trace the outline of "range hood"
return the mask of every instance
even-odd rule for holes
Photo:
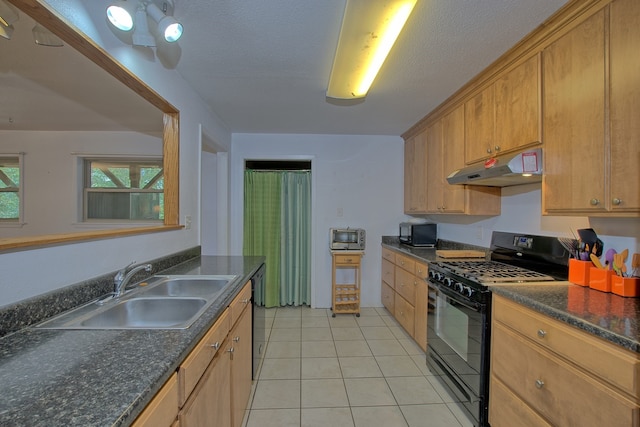
[[[537,148],[492,158],[480,163],[469,166],[451,173],[447,178],[448,184],[459,184],[502,187],[540,182],[542,179],[542,148]]]

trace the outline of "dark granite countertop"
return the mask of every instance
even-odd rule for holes
[[[632,351],[640,353],[640,298],[627,298],[572,284],[568,282],[553,282],[553,284],[537,284],[531,285],[521,284],[490,286],[493,292],[515,301],[534,310],[571,325]],[[382,237],[382,245],[402,252],[427,262],[439,260],[434,249],[416,248],[400,244],[396,237]],[[439,241],[437,249],[470,249],[470,246],[446,241]],[[483,248],[472,247],[472,249],[487,250]]]
[[[219,316],[245,283],[257,270],[264,261],[263,257],[232,257],[202,256],[165,270],[162,274],[240,275],[205,313],[189,329],[173,330],[48,330],[27,328],[0,339],[0,425],[57,426],[129,426]]]

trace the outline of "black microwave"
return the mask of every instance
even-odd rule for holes
[[[411,246],[426,247],[435,247],[437,242],[437,224],[433,223],[421,223],[402,222],[399,227],[399,237],[400,243],[406,244]]]

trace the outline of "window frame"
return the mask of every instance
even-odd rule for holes
[[[21,227],[25,224],[24,217],[25,219],[24,204],[24,180],[25,176],[24,171],[24,152],[18,153],[0,153],[0,157],[5,159],[9,158],[13,159],[14,158],[18,160],[19,178],[19,183],[17,191],[12,191],[5,189],[0,189],[0,192],[16,192],[19,200],[18,209],[19,209],[18,218],[0,218],[0,226],[5,227]]]
[[[111,188],[95,187],[97,188],[90,187],[91,181],[91,162],[112,162],[118,164],[128,165],[148,163],[157,163],[162,170],[162,178],[164,181],[164,163],[161,156],[134,155],[85,155],[80,157],[79,167],[81,168],[80,174],[82,177],[79,184],[81,187],[78,192],[81,200],[79,200],[80,212],[79,222],[82,224],[88,224],[93,225],[100,224],[107,225],[114,224],[119,226],[130,225],[134,226],[143,224],[156,225],[164,223],[164,218],[155,220],[151,219],[129,219],[107,218],[88,218],[89,193],[144,193],[163,194],[163,205],[165,201],[165,186],[163,181],[163,190],[158,190],[135,188],[121,188],[115,187]]]

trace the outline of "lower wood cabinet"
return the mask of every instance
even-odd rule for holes
[[[548,317],[494,294],[491,345],[491,375],[490,379],[489,420],[492,427],[510,426],[604,426],[637,427],[640,423],[640,356],[556,320]]]
[[[223,313],[181,364],[176,372],[133,423],[137,427],[145,426],[202,427],[241,427],[250,394],[252,381],[252,335],[251,283],[248,282]]]
[[[426,352],[427,308],[427,286],[424,280],[427,276],[427,265],[406,254],[383,247],[382,252],[382,272],[381,295],[382,303],[401,325],[414,339],[421,348]]]

